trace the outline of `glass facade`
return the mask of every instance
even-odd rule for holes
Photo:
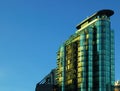
[[[60,48],[57,53],[57,82],[59,89],[59,91],[113,91],[112,88],[112,87],[114,84],[114,39],[114,32],[115,31],[111,30],[110,20],[110,16],[114,13],[113,12],[112,10],[102,10],[91,16],[87,19],[80,23],[77,27],[78,31],[77,29],[76,33],[71,36]]]

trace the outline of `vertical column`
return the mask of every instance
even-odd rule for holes
[[[65,47],[64,43],[61,47],[60,52],[60,58],[62,65],[62,91],[65,91]]]
[[[111,43],[110,34],[111,36],[110,26],[110,22],[109,21],[105,19],[104,21],[104,25],[103,30],[105,40],[104,38],[105,42],[104,43],[105,46],[105,50],[104,48],[105,52],[105,61],[104,59],[105,63],[105,68],[106,72],[105,70],[106,78],[105,76],[106,81],[106,85],[105,83],[106,87],[106,91],[111,91],[111,73],[110,75],[111,71],[110,72],[111,68],[111,46],[110,41]]]
[[[81,80],[81,87],[80,85],[81,90],[79,91],[86,91],[87,90],[86,85],[86,66],[85,62],[86,64],[85,59],[85,34],[83,32],[80,36],[80,63],[82,64],[81,69],[81,78],[82,82]]]
[[[114,49],[114,31],[111,31],[111,89],[114,89],[112,87],[114,86],[115,78],[115,63],[114,52],[115,54]]]
[[[88,47],[88,91],[92,91],[93,87],[93,28],[91,27],[89,27],[89,32],[88,30],[89,34]]]
[[[110,23],[108,19],[106,18],[108,17],[104,18],[105,19],[101,20],[101,25],[100,23],[101,29],[101,54],[102,52],[101,59],[102,59],[101,62],[102,60],[101,65],[102,69],[101,67],[101,74],[102,72],[100,79],[101,77],[101,80],[102,86],[100,91],[102,90],[103,91],[111,91],[111,59],[110,61],[111,57],[110,59],[111,55],[111,47],[110,40],[111,42],[110,34],[111,36],[110,29]]]
[[[96,81],[97,79],[97,84],[95,85],[99,85],[97,87],[93,86],[97,89],[99,90],[97,91],[102,91],[102,40],[101,27],[101,21],[97,21],[96,23],[97,33],[97,50],[98,60],[97,58],[98,62],[98,70],[95,70],[99,72],[93,76],[95,76],[98,77],[94,80]]]

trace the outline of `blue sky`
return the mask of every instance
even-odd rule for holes
[[[119,68],[120,62],[120,35],[120,22],[120,1],[111,0],[107,1],[103,0],[0,0],[0,91],[34,91],[36,83],[40,81],[44,76],[50,72],[50,70],[56,67],[56,53],[60,45],[72,34],[76,31],[76,25],[86,18],[87,17],[99,10],[104,9],[111,9],[115,11],[115,14],[111,17],[112,29],[114,29],[115,33],[115,78],[116,80],[120,79],[120,66]]]

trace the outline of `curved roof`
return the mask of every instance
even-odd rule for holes
[[[113,15],[114,13],[114,11],[113,10],[105,9],[103,10],[101,10],[96,13],[96,15],[107,15],[108,17]]]
[[[79,29],[81,25],[87,21],[88,21],[96,16],[107,15],[109,17],[113,15],[114,13],[114,11],[112,10],[106,9],[102,9],[104,10],[101,10],[95,13],[86,19],[81,22],[81,23],[76,26],[77,29]]]

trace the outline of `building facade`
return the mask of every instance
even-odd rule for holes
[[[75,34],[71,35],[70,38],[61,45],[57,53],[57,77],[56,77],[58,88],[59,88],[58,91],[113,91],[112,85],[113,87],[114,83],[114,32],[111,28],[110,16],[111,16],[115,13],[111,10],[102,10],[97,12],[83,21],[79,24],[77,26],[77,32],[76,30]]]

